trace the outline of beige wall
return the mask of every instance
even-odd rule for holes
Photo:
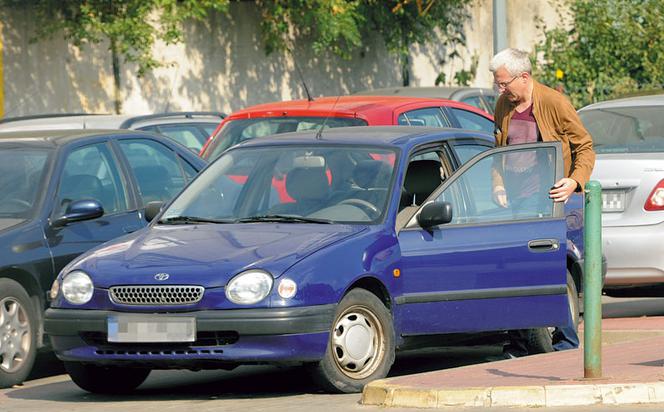
[[[122,65],[123,113],[145,113],[168,110],[218,110],[229,112],[258,103],[304,97],[304,91],[296,71],[294,58],[286,54],[265,55],[260,41],[259,17],[253,3],[233,3],[230,18],[220,15],[213,16],[208,24],[193,24],[187,27],[184,43],[177,45],[156,45],[154,55],[167,64],[141,78],[137,78],[135,65]],[[86,45],[80,50],[59,38],[34,43],[30,42],[33,25],[28,9],[2,10],[2,39],[4,47],[4,110],[6,116],[59,112],[113,112],[113,82],[110,57],[106,44]],[[294,54],[313,96],[334,95],[381,87],[400,86],[402,81],[397,60],[387,53],[380,39],[372,39],[362,51],[356,51],[349,61],[330,56],[315,56],[308,44],[297,44]],[[423,45],[414,45],[411,50],[411,86],[432,86],[441,69],[450,85],[457,70],[469,68],[472,55],[479,56],[477,75],[472,85],[488,87],[492,84],[487,64],[493,54],[492,21],[492,0],[475,0],[471,10],[471,18],[466,25],[467,48],[459,48],[460,58],[440,64],[450,52],[439,42]],[[530,50],[539,35],[535,27],[536,20],[541,17],[550,27],[558,21],[549,0],[507,0],[509,45]]]

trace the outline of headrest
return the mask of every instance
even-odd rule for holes
[[[298,167],[289,171],[286,177],[286,189],[289,195],[297,201],[316,200],[324,199],[329,194],[329,185],[327,176],[324,168],[320,167]]]
[[[378,160],[366,160],[358,162],[353,172],[353,179],[356,184],[364,189],[373,188],[387,188],[388,182],[390,175],[390,166],[385,162]]]
[[[427,196],[433,192],[441,183],[440,167],[440,163],[434,160],[417,160],[410,163],[408,167],[404,183],[404,187],[407,192],[411,194],[426,194]]]

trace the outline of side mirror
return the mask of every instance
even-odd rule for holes
[[[453,216],[452,205],[447,202],[433,202],[424,206],[417,217],[418,224],[423,228],[427,228],[451,222]]]
[[[103,216],[104,212],[103,208],[99,201],[92,199],[75,200],[69,204],[64,215],[54,220],[51,225],[54,227],[61,227],[73,222],[88,220],[94,219]]]
[[[149,222],[153,220],[161,211],[164,204],[164,202],[160,201],[151,201],[153,202],[148,202],[145,208],[144,214],[145,220]]]

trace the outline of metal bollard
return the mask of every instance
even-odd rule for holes
[[[601,329],[602,313],[601,302],[602,280],[602,273],[601,206],[602,206],[601,187],[600,183],[596,181],[588,181],[585,186],[584,231],[584,313],[583,317],[584,329],[584,378],[602,378],[601,353],[601,343],[602,333]]]

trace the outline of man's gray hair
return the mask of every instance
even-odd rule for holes
[[[499,68],[504,67],[512,76],[516,76],[524,72],[531,74],[532,68],[528,53],[522,50],[513,48],[509,48],[501,51],[494,56],[490,62],[489,69],[494,74]]]

